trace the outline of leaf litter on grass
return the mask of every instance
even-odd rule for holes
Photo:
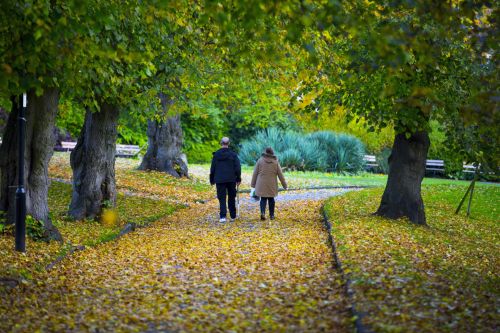
[[[500,190],[492,187],[478,189],[475,211],[481,218],[469,219],[453,214],[455,207],[449,205],[449,196],[459,199],[467,188],[425,186],[423,195],[425,200],[428,227],[414,225],[403,219],[394,221],[371,215],[376,209],[382,190],[365,190],[329,200],[326,206],[332,225],[331,233],[337,244],[339,257],[352,282],[351,286],[358,309],[366,314],[365,320],[375,331],[386,332],[496,332],[500,318],[499,313],[500,297],[498,268],[500,264],[500,246],[498,216],[491,207],[487,215],[482,196],[497,197],[489,200],[498,202]],[[436,189],[440,189],[440,194],[436,194]]]

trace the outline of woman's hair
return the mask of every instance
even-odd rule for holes
[[[274,152],[272,148],[271,147],[267,147],[265,150],[265,153],[270,155],[274,155]]]

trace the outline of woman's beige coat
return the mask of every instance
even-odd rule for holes
[[[255,194],[260,197],[276,197],[278,194],[278,189],[277,176],[285,190],[287,185],[277,158],[273,155],[266,154],[264,153],[255,166],[251,182],[251,186],[255,188]]]

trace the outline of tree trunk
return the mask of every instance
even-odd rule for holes
[[[17,104],[18,98],[16,96],[11,97],[12,109],[8,117],[7,125],[3,134],[2,143],[0,147],[0,218],[3,214],[8,224],[15,224],[15,187],[17,184],[17,151],[18,147],[17,128],[18,108]],[[33,112],[29,112],[26,116],[28,119]]]
[[[429,137],[427,132],[416,132],[408,140],[403,133],[396,135],[392,152],[389,158],[389,174],[387,183],[379,208],[375,214],[392,219],[397,219],[403,217],[408,217],[412,223],[426,225],[426,220],[423,201],[421,195],[421,184],[425,174],[426,159],[430,143]]]
[[[8,118],[8,114],[6,110],[1,108],[0,109],[0,137],[2,137],[7,123]]]
[[[59,99],[59,92],[56,88],[45,89],[43,94],[38,98],[33,90],[28,93],[28,107],[26,118],[25,182],[27,214],[31,216],[36,220],[44,222],[44,239],[62,240],[60,233],[53,225],[49,217],[48,198],[49,179],[48,174],[48,165],[53,152],[55,142],[54,129]],[[9,223],[15,223],[15,187],[17,183],[17,153],[18,147],[17,126],[18,108],[13,102],[13,109],[9,116],[8,123],[0,150],[0,211],[6,211]]]
[[[141,170],[154,170],[166,172],[175,177],[188,177],[188,171],[187,162],[184,155],[181,150],[182,149],[183,137],[180,119],[180,115],[174,115],[161,122],[154,120],[149,120],[147,132],[148,140],[148,148],[146,153],[139,168]],[[167,99],[165,95],[161,94],[160,96],[164,113],[166,114],[168,107],[171,103]]]
[[[78,221],[87,218],[92,219],[99,217],[104,206],[114,206],[116,202],[115,167],[116,142],[117,138],[117,126],[119,111],[118,106],[102,103],[100,112],[94,113],[87,111],[84,124],[76,146],[71,155],[70,160],[73,173],[73,192],[69,212],[70,216]]]

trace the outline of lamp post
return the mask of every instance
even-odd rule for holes
[[[15,236],[15,247],[16,251],[25,252],[26,250],[25,242],[26,234],[26,194],[24,186],[24,166],[25,144],[25,127],[26,123],[25,114],[27,106],[27,96],[24,92],[18,103],[18,144],[19,142],[18,151],[18,186],[16,192],[16,213]]]

